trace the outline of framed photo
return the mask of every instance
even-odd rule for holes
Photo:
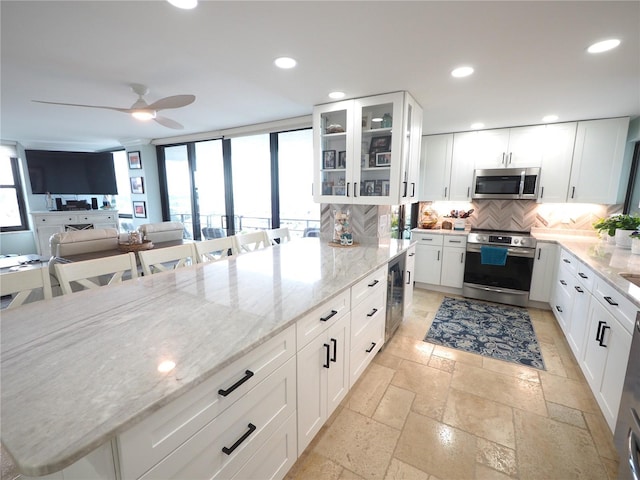
[[[389,180],[382,180],[381,183],[381,195],[385,196],[389,196],[390,194],[390,185]]]
[[[385,166],[389,166],[391,163],[391,152],[383,152],[379,153],[376,153],[375,165],[376,167]]]
[[[338,154],[337,168],[342,169],[346,168],[346,151],[339,151]]]
[[[373,137],[370,144],[369,153],[374,154],[380,152],[389,152],[391,149],[391,135],[385,136]]]
[[[142,169],[140,152],[138,151],[130,151],[132,152],[128,152],[128,158],[129,168],[132,169]]]
[[[131,191],[131,193],[136,194],[144,194],[144,182],[143,177],[130,177]]]
[[[361,168],[364,168],[369,167],[369,161],[370,155],[368,154],[362,154],[361,157]]]
[[[333,189],[333,195],[342,196],[344,196],[346,192],[344,184],[340,186],[334,186]]]
[[[323,151],[323,169],[335,169],[336,167],[336,151],[334,150],[325,150],[327,151]]]
[[[375,189],[375,181],[373,180],[368,180],[363,182],[364,195],[366,196],[370,196],[374,195]]]
[[[147,218],[146,207],[146,202],[144,201],[134,201],[132,202],[133,206],[133,214],[135,218]]]
[[[332,195],[333,193],[333,189],[334,183],[332,182],[323,182],[322,185],[322,195]]]

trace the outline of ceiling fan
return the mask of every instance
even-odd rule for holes
[[[149,91],[146,86],[139,84],[131,84],[132,91],[138,95],[138,100],[129,108],[123,108],[107,106],[76,104],[35,100],[32,102],[56,105],[71,106],[90,108],[108,109],[130,114],[136,119],[145,121],[154,119],[157,123],[168,128],[177,129],[185,128],[179,123],[169,118],[156,115],[160,110],[180,108],[189,105],[195,101],[195,95],[176,95],[163,98],[149,105],[143,98]]]

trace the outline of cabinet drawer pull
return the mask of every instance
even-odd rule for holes
[[[571,261],[565,258],[563,258],[563,262],[570,264],[571,262]]]
[[[571,198],[573,199],[575,195],[575,186],[572,187],[572,191]]]
[[[601,332],[601,337],[599,340],[599,345],[605,348],[608,346],[603,343],[606,329],[610,329],[611,328],[607,325],[604,325]]]
[[[541,248],[538,248],[538,254],[537,259],[540,260],[541,254]]]
[[[447,196],[448,187],[445,187],[444,190],[444,198],[448,197]]]
[[[606,297],[602,297],[611,305],[614,306],[618,306],[619,304],[612,300],[612,298],[608,296],[604,296]]]
[[[566,281],[562,280],[560,280],[560,283],[564,286],[566,286],[567,285]]]
[[[579,272],[578,274],[581,278],[586,279],[588,279],[588,276],[582,272]]]
[[[370,284],[368,284],[368,287],[373,287],[379,283],[379,280],[375,280]]]
[[[433,241],[433,239],[431,238],[421,238],[422,241]]]
[[[411,284],[411,271],[407,271],[407,280],[406,284],[409,285]]]
[[[320,321],[326,322],[327,321],[338,313],[339,312],[335,310],[331,310],[330,315],[329,313],[326,317],[322,317],[321,316]]]
[[[415,255],[415,252],[411,252],[413,253],[409,253],[408,256],[411,257]]]
[[[368,312],[367,317],[371,317],[377,313],[378,309],[374,308],[373,309],[369,314]]]
[[[544,186],[541,187],[540,199],[542,199],[544,196]]]
[[[556,308],[558,312],[562,313],[563,311],[561,307],[557,305],[556,304]]]
[[[222,452],[229,455],[239,446],[255,431],[257,427],[251,423],[249,423],[247,432],[244,433],[230,448],[226,447],[222,447]]]
[[[577,286],[574,286],[575,290],[579,292],[580,293],[584,293],[584,292],[583,288],[582,290],[581,287]]]
[[[330,363],[330,345],[325,343],[323,345],[326,350],[326,363],[324,364],[323,365],[324,368],[330,368],[329,361]]]
[[[337,340],[333,338],[330,339],[333,346],[333,354],[330,360],[330,361],[335,363],[337,360]]]
[[[449,240],[448,244],[449,243],[459,243],[457,244],[461,243],[461,240]]]
[[[247,381],[255,374],[251,370],[246,370],[244,376],[234,384],[232,386],[225,390],[226,389],[220,389],[218,390],[218,394],[223,396],[225,397],[227,396]]]
[[[596,341],[601,342],[601,329],[604,324],[606,324],[606,322],[604,321],[599,321],[597,330],[596,335]]]
[[[368,353],[371,353],[371,350],[372,352],[376,345],[375,341],[374,343],[373,341],[369,349],[365,350],[367,354]]]
[[[440,259],[440,252],[438,249],[437,256],[437,261],[441,260]]]

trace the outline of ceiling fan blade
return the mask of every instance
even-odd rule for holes
[[[147,106],[147,108],[154,110],[170,109],[183,107],[189,105],[195,101],[195,95],[176,95],[174,96],[166,97],[159,100]]]
[[[172,129],[182,130],[185,127],[179,123],[171,119],[164,117],[160,116],[156,116],[154,120],[161,125]]]
[[[93,105],[77,104],[67,103],[55,102],[32,100],[32,102],[39,103],[55,105],[70,106],[80,107],[87,108],[92,108],[105,109],[128,113],[129,113],[131,109],[106,106]]]

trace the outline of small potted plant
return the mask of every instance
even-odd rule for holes
[[[601,219],[592,226],[601,233],[606,231],[611,243],[611,239],[615,237],[615,245],[624,248],[631,248],[631,241],[630,234],[640,226],[640,217],[636,214],[631,215],[627,214],[618,214],[609,217]]]
[[[632,254],[640,254],[640,231],[636,230],[629,235],[629,236],[631,240],[631,250]]]

